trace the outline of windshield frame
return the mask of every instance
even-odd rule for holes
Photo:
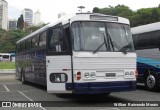
[[[72,47],[71,45],[73,51],[78,52],[93,52],[96,50],[75,50],[74,47],[74,36],[72,28],[74,27],[72,27],[75,22],[95,22],[104,23],[105,25],[104,26],[106,27],[104,27],[106,31],[105,30],[106,37],[105,35],[106,39],[109,35],[107,35],[108,33],[108,28],[107,23],[119,24],[123,26],[124,28],[124,26],[128,26],[129,32],[130,30],[131,37],[128,39],[126,39],[127,41],[130,40],[130,41],[131,42],[126,45],[131,45],[131,48],[133,48],[128,51],[125,52],[135,52],[135,49],[134,48],[132,35],[130,25],[128,24],[126,24],[118,22],[113,22],[99,21],[92,21],[84,20],[82,21],[75,21],[70,24],[71,38],[71,43]],[[124,52],[124,51],[120,49],[121,50],[115,51],[113,48],[114,51],[103,50],[103,51],[102,50],[98,50],[98,52],[119,52]],[[110,44],[108,45],[112,45],[110,41],[109,40]],[[112,40],[112,36],[110,36],[111,38]],[[124,31],[126,31],[125,29]],[[102,43],[104,43],[103,41]]]

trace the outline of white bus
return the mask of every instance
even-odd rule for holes
[[[64,16],[56,22],[48,25],[36,31],[22,39],[16,42],[16,67],[17,69],[16,76],[22,79],[22,83],[28,81],[40,84],[47,86],[47,91],[50,93],[63,93],[86,94],[102,94],[113,92],[127,91],[131,91],[136,89],[136,55],[133,47],[132,36],[128,19],[123,18],[114,16],[100,14],[82,13]]]
[[[0,53],[0,62],[10,62],[11,60],[11,54],[7,53]]]
[[[137,60],[137,66],[139,74],[137,80],[138,83],[144,83],[147,89],[150,90],[154,91],[159,89],[160,81],[160,22],[155,22],[157,23],[153,23],[140,26],[134,27],[132,29],[134,45],[138,57]]]

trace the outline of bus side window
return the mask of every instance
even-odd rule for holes
[[[21,52],[19,50],[20,47],[19,44],[17,45],[16,46],[16,53],[17,53]]]
[[[38,47],[38,35],[37,35],[33,37],[32,40],[32,48],[34,48]]]
[[[137,48],[140,49],[145,49],[149,47],[149,36],[146,35],[148,34],[142,34],[138,37],[137,42]]]
[[[63,32],[61,28],[56,28],[52,29],[52,32],[50,38],[49,45],[49,49],[50,51],[59,52],[63,52],[67,51],[67,47],[66,38],[64,38],[64,36]]]
[[[26,50],[29,50],[31,47],[31,40],[29,39],[27,40],[26,41]]]
[[[46,32],[43,32],[39,37],[39,44],[40,48],[41,46],[45,46],[46,44]]]
[[[20,45],[20,52],[24,52],[25,50],[25,42],[22,42]]]
[[[158,34],[160,33],[156,32],[151,32],[150,36],[149,37],[149,47],[152,48],[159,48],[159,38]]]

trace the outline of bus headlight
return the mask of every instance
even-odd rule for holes
[[[129,77],[129,71],[126,71],[125,73],[125,77]]]
[[[135,78],[134,75],[134,71],[125,71],[124,76],[126,78]]]
[[[95,72],[91,72],[91,78],[94,79],[96,78],[96,73]]]
[[[84,75],[84,76],[86,79],[90,78],[90,73],[89,72],[85,72]]]
[[[87,72],[84,72],[84,79],[87,79],[85,80],[90,79],[88,80],[92,79],[90,80],[95,79],[96,79],[96,72],[93,71],[89,72],[91,71]]]
[[[130,76],[133,77],[134,77],[134,72],[132,71],[130,71]]]

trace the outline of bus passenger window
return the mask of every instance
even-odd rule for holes
[[[58,29],[53,29],[52,32],[51,37],[50,35],[49,48],[50,51],[61,52],[65,52],[67,49],[67,45],[66,40],[63,35],[63,33],[61,29],[57,28]]]
[[[29,39],[27,40],[26,41],[26,50],[29,50],[31,47],[31,40]]]
[[[45,46],[46,44],[46,32],[43,32],[39,37],[39,46]]]
[[[38,47],[38,36],[36,36],[32,38],[32,48],[34,48]]]

